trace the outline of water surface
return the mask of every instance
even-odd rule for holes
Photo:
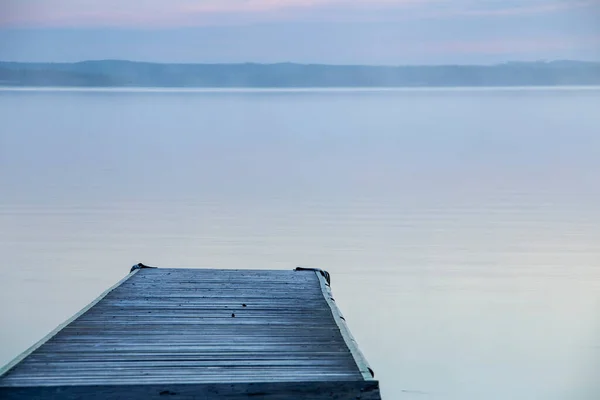
[[[380,380],[384,396],[390,399],[595,399],[599,398],[600,350],[600,89],[517,89],[232,91],[82,90],[0,90],[0,364],[10,360],[126,274],[130,265],[138,262],[167,267],[265,268],[290,269],[300,265],[330,270],[334,292],[354,334]]]

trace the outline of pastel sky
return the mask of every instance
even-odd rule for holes
[[[416,64],[469,63],[484,64],[508,61],[554,59],[600,60],[600,0],[147,0],[0,0],[0,60],[27,61],[77,61],[91,59],[126,59],[163,62],[287,62],[346,64]]]

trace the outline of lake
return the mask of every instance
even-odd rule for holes
[[[332,274],[332,290],[360,346],[375,371],[385,399],[598,399],[600,393],[600,88],[479,89],[402,90],[18,90],[0,89],[0,364],[5,364],[128,273],[136,262],[167,267],[291,269],[300,266],[323,268]]]

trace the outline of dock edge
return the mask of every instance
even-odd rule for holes
[[[0,378],[6,374],[31,354],[55,336],[67,326],[84,314],[88,311],[103,299],[111,292],[138,272],[140,268],[132,269],[128,275],[106,290],[98,297],[78,312],[72,316],[30,347],[24,351],[7,364],[0,368]]]
[[[338,327],[345,342],[352,355],[357,366],[362,376],[365,381],[375,381],[375,374],[359,347],[357,342],[352,335],[345,318],[338,307],[333,297],[330,285],[330,274],[327,272],[320,269],[302,268],[297,268],[296,271],[314,271],[320,283],[321,290],[333,316],[335,322]]]

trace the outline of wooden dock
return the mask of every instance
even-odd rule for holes
[[[292,271],[249,270],[175,269],[149,268],[139,264],[133,268],[130,274],[65,323],[0,370],[0,399],[48,398],[53,399],[247,399],[380,399],[378,383],[350,333],[330,291],[329,274],[323,271],[299,269]]]

